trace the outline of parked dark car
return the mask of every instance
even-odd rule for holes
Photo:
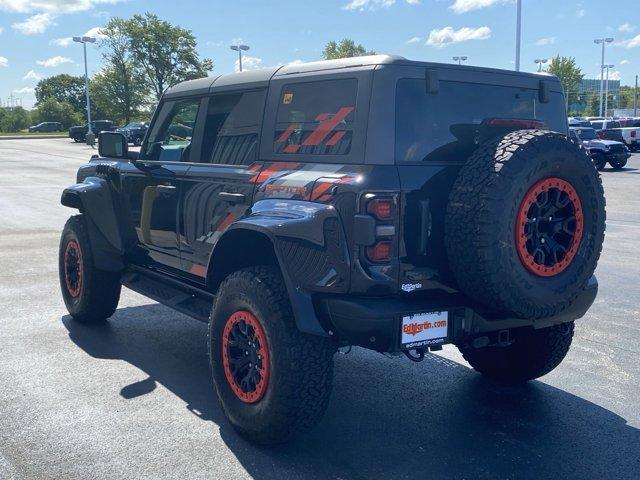
[[[584,147],[589,153],[595,165],[598,170],[603,170],[608,163],[615,169],[621,169],[626,165],[627,161],[631,154],[628,148],[620,141],[601,139],[593,128],[576,128],[570,127],[570,139]]]
[[[34,126],[30,126],[28,129],[29,132],[38,132],[42,133],[59,132],[63,130],[63,125],[59,122],[42,122]]]
[[[78,170],[77,184],[63,190],[61,204],[79,210],[63,228],[59,254],[60,284],[66,308],[77,322],[102,323],[116,311],[122,285],[209,324],[208,348],[213,380],[223,411],[238,433],[259,444],[283,442],[318,422],[328,405],[333,375],[333,357],[338,347],[358,346],[419,361],[444,344],[456,345],[473,368],[495,380],[517,384],[545,375],[560,364],[571,346],[575,321],[584,315],[596,298],[597,282],[593,275],[604,239],[605,203],[600,177],[586,151],[569,141],[563,87],[555,76],[415,61],[380,55],[284,66],[188,81],[168,89],[162,96],[139,154],[128,150],[127,138],[118,132],[103,132],[99,138],[99,154]]]
[[[148,128],[148,123],[140,122],[131,122],[125,126],[116,129],[115,131],[121,133],[126,137],[128,142],[133,143],[136,147],[141,145]]]
[[[86,141],[86,135],[88,132],[88,125],[86,124],[82,126],[73,126],[69,128],[69,138],[73,139],[77,143]],[[96,135],[103,131],[114,131],[116,127],[114,125],[113,121],[107,120],[99,120],[91,122],[91,128],[92,132]]]

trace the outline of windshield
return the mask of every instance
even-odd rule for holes
[[[587,128],[589,129],[580,129],[575,131],[578,137],[582,140],[592,140],[600,138],[596,135],[596,131],[592,128]]]
[[[603,127],[603,122],[591,122],[592,127],[595,129],[602,129]]]

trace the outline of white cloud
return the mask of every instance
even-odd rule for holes
[[[72,63],[72,60],[70,58],[59,56],[55,56],[45,60],[40,60],[36,61],[36,63],[47,68],[57,67],[63,64],[68,63]]]
[[[397,0],[350,0],[347,4],[342,7],[345,10],[357,11],[374,10],[381,8],[387,8],[395,4]],[[410,5],[416,5],[420,4],[420,0],[405,0],[406,3]]]
[[[486,26],[475,28],[464,27],[458,30],[455,30],[449,26],[441,29],[436,29],[431,31],[427,40],[427,45],[438,47],[443,47],[450,44],[473,40],[484,40],[491,37],[491,29]]]
[[[105,38],[105,36],[102,32],[103,27],[94,27],[85,32],[83,36],[86,36],[93,37],[99,40],[103,38]]]
[[[224,42],[222,41],[206,41],[206,43],[204,43],[208,46],[217,47],[222,47],[224,44]]]
[[[640,47],[640,34],[632,38],[618,42],[614,45],[625,47],[630,48]]]
[[[630,61],[626,59],[622,59],[624,60],[620,61],[620,65],[625,65],[630,63]]]
[[[635,25],[631,25],[631,24],[627,22],[619,26],[618,29],[621,32],[630,33],[634,31],[635,31],[636,27]]]
[[[0,56],[0,68],[4,67],[8,67],[8,59],[6,57]]]
[[[21,33],[27,35],[39,34],[45,32],[50,26],[54,24],[54,16],[48,13],[41,13],[28,17],[25,21],[12,24],[12,27]]]
[[[582,8],[580,10],[579,8],[576,12],[577,17],[581,18],[585,16],[586,14],[586,10]]]
[[[252,70],[262,68],[262,59],[257,57],[253,57],[248,55],[243,55],[242,60],[243,70]],[[236,59],[234,67],[234,71],[239,72],[239,61],[240,60]]]
[[[405,43],[409,45],[411,44],[415,44],[421,42],[421,37],[417,36],[414,36],[406,41]]]
[[[541,38],[534,43],[538,46],[542,46],[551,45],[555,44],[556,40],[556,37],[544,37],[546,38]]]
[[[62,37],[64,38],[59,38],[51,40],[49,44],[62,47],[67,47],[71,44],[73,40],[72,37]]]
[[[30,87],[24,87],[20,89],[13,90],[14,93],[21,94],[33,94],[35,91],[35,89]]]
[[[42,75],[41,75],[33,70],[30,70],[23,78],[23,80],[30,80],[39,81],[41,78],[42,80]]]
[[[1,26],[0,28],[0,34],[4,33],[3,32],[3,28]]]
[[[40,12],[60,14],[71,13],[89,10],[100,4],[117,4],[126,0],[0,0],[0,10],[3,10],[15,13],[25,13]]]
[[[620,72],[618,71],[610,70],[609,73],[609,80],[620,80],[621,78]]]
[[[467,13],[467,12],[484,8],[500,4],[509,3],[514,0],[455,0],[453,4],[449,7],[454,13],[459,14]]]

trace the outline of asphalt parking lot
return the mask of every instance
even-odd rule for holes
[[[588,315],[578,322],[573,347],[563,365],[544,378],[521,387],[498,387],[474,373],[452,346],[418,364],[358,349],[336,358],[336,379],[329,409],[320,426],[291,445],[275,448],[255,448],[238,437],[224,418],[213,392],[207,363],[205,326],[129,291],[124,292],[118,311],[106,327],[85,327],[70,321],[60,296],[57,275],[57,249],[61,228],[72,211],[58,204],[62,188],[74,182],[76,170],[94,151],[65,139],[49,140],[0,140],[0,306],[0,479],[196,479],[348,479],[485,478],[489,479],[596,478],[637,479],[640,471],[640,255],[636,240],[640,234],[640,154],[635,154],[623,171],[606,170],[602,174],[607,200],[607,237],[597,273],[601,292]]]

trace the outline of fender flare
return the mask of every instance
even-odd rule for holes
[[[325,336],[332,335],[331,326],[319,319],[313,304],[312,294],[316,292],[329,292],[342,293],[348,289],[349,279],[349,256],[346,247],[346,238],[336,209],[330,205],[294,200],[262,200],[255,204],[248,215],[232,224],[217,241],[209,261],[208,272],[214,271],[216,262],[223,254],[221,245],[226,245],[224,239],[240,230],[247,230],[264,235],[271,242],[289,296],[296,324],[299,330],[306,333]],[[340,274],[345,277],[339,288],[319,286],[309,288],[300,282],[295,273],[305,266],[296,267],[287,249],[283,248],[283,242],[296,241],[318,251],[326,251],[331,247],[327,239],[327,219],[339,226],[337,234],[340,238],[341,252],[341,263]]]
[[[125,251],[121,233],[110,188],[106,179],[98,177],[87,177],[84,181],[64,189],[61,198],[61,204],[68,207],[78,209],[84,216],[89,234],[95,267],[101,270],[112,271],[121,271],[124,267],[123,256]]]

